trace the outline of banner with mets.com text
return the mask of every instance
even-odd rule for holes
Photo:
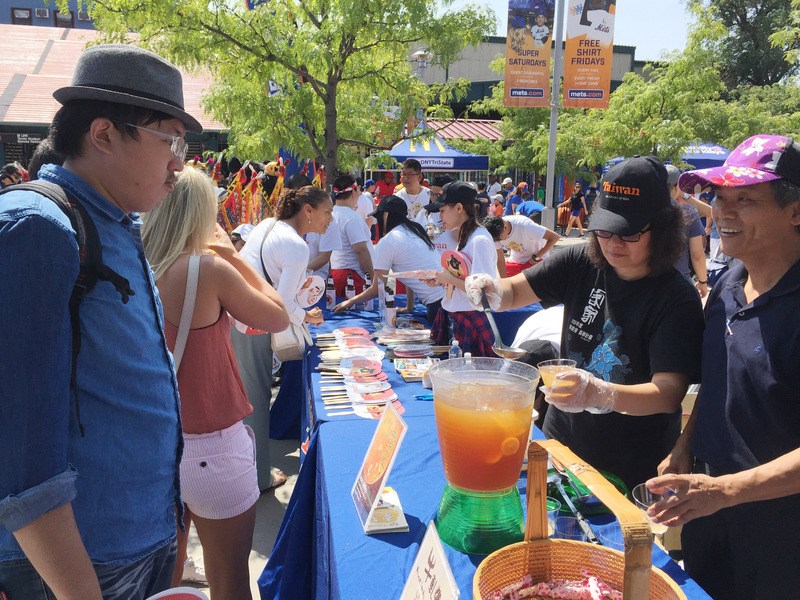
[[[608,108],[612,65],[615,9],[616,0],[569,0],[567,15],[567,26],[564,68],[563,91],[563,106],[574,108]]]
[[[550,66],[554,12],[554,0],[509,0],[507,41],[505,58],[504,105],[516,107],[548,107],[550,102]]]

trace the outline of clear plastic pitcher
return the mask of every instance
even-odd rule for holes
[[[441,453],[447,483],[437,516],[437,528],[443,541],[462,552],[485,554],[511,543],[521,541],[524,524],[521,501],[517,485],[531,427],[535,389],[540,377],[537,369],[526,364],[499,358],[459,358],[440,362],[429,369],[433,386],[435,415]]]

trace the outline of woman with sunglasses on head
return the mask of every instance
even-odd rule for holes
[[[509,309],[540,301],[546,305],[564,304],[561,357],[576,360],[578,368],[558,375],[552,389],[544,388],[550,405],[542,428],[548,437],[559,439],[594,467],[619,475],[629,488],[653,476],[660,461],[669,453],[680,431],[681,403],[689,384],[698,381],[703,320],[699,297],[689,282],[672,266],[684,243],[681,210],[671,204],[665,166],[653,157],[635,157],[614,167],[605,175],[590,225],[589,243],[554,252],[548,261],[511,278],[491,281],[485,277],[467,278],[466,290],[475,304],[484,288],[494,309]]]
[[[469,272],[486,274],[489,280],[498,276],[497,263],[498,255],[491,234],[477,221],[477,190],[467,182],[455,181],[443,186],[443,193],[437,201],[428,205],[427,210],[440,213],[444,232],[433,241],[441,251],[453,250],[466,256],[470,262]],[[464,276],[456,277],[451,271],[467,272],[457,257],[453,257],[447,270],[439,270],[433,283],[446,287],[440,310],[432,326],[432,337],[437,344],[448,345],[456,338],[464,352],[471,352],[473,356],[495,356],[492,348],[494,337],[485,314],[472,306],[464,291]]]

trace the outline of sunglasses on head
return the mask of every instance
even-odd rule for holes
[[[621,235],[613,233],[608,231],[602,230],[594,230],[594,234],[599,238],[605,239],[609,239],[615,235],[621,240],[625,242],[632,243],[638,242],[643,234],[651,230],[650,226],[648,226],[638,233],[629,235]]]

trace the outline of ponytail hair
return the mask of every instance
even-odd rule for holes
[[[330,199],[327,193],[321,189],[311,186],[306,186],[298,189],[285,189],[279,197],[276,204],[275,215],[275,219],[284,221],[291,218],[298,214],[304,205],[308,204],[314,209],[321,203]]]
[[[460,226],[458,240],[458,246],[457,248],[460,252],[465,247],[472,233],[480,227],[480,224],[477,218],[477,204],[474,202],[469,202],[465,203],[460,203],[468,217],[466,221]]]
[[[356,180],[351,174],[341,174],[333,181],[333,192],[334,200],[345,199],[356,190]]]
[[[433,243],[429,238],[426,231],[419,223],[412,221],[405,215],[393,212],[387,212],[386,231],[381,233],[381,237],[396,227],[401,225],[418,237],[424,241],[431,250],[436,249]],[[380,218],[378,221],[380,225],[379,229],[382,229],[382,224]]]

